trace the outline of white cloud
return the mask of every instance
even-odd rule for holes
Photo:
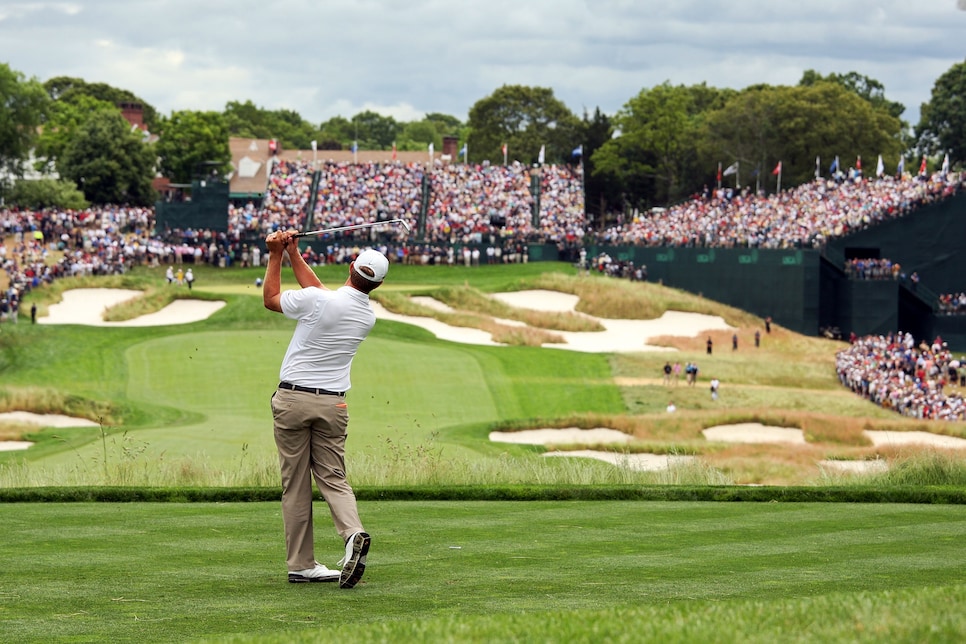
[[[803,0],[791,4],[768,0],[738,0],[713,4],[696,0],[547,0],[456,3],[439,0],[411,0],[405,3],[374,0],[291,0],[283,6],[258,0],[161,0],[147,4],[116,0],[77,0],[62,3],[28,2],[5,4],[0,10],[0,37],[9,67],[42,80],[65,74],[130,90],[165,114],[182,109],[222,110],[228,101],[249,101],[268,109],[291,108],[313,123],[370,109],[406,122],[429,112],[444,112],[464,120],[473,104],[506,83],[548,87],[576,113],[597,108],[612,114],[641,90],[665,82],[740,88],[756,83],[795,84],[807,68],[826,73],[855,71],[883,82],[888,97],[906,105],[906,119],[915,120],[937,77],[963,58],[961,43],[966,17],[951,0],[910,3],[906,0]]]

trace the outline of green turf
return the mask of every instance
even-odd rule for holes
[[[832,640],[857,640],[852,612],[867,612],[867,637],[906,632],[933,636],[909,641],[951,641],[949,627],[962,634],[966,556],[961,542],[966,530],[966,506],[595,502],[365,502],[360,509],[374,541],[364,582],[348,592],[329,584],[286,584],[278,504],[0,504],[2,580],[0,584],[0,634],[4,641],[180,642],[240,635],[244,641],[394,641],[413,635],[419,641],[486,641],[485,632],[501,640],[511,633],[530,641],[596,641],[592,623],[624,641],[661,641],[660,633],[673,634],[672,641],[738,641],[761,620],[767,634],[782,632],[804,642],[810,633],[825,633]],[[329,520],[319,516],[317,559],[331,566],[342,552]],[[919,604],[919,612],[890,615],[890,601]],[[847,610],[826,608],[840,600]],[[607,625],[609,615],[622,620]]]

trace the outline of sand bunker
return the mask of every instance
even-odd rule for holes
[[[544,457],[571,457],[592,458],[634,471],[661,471],[692,462],[695,457],[676,455],[639,454],[629,454],[613,452],[605,452],[589,450],[580,450],[576,451],[558,451],[545,453]]]
[[[864,434],[869,437],[874,446],[919,445],[941,448],[962,449],[966,448],[966,439],[920,431],[899,432],[895,431],[865,431]]]
[[[632,436],[616,430],[604,428],[583,429],[573,427],[557,429],[537,429],[507,432],[494,431],[489,434],[489,440],[496,442],[537,445],[570,444],[602,444],[625,443],[634,440]]]
[[[63,293],[61,302],[48,306],[48,316],[37,318],[39,324],[77,324],[91,326],[118,327],[135,327],[177,325],[204,320],[225,306],[225,302],[188,299],[176,300],[159,311],[129,320],[117,322],[108,322],[103,319],[104,311],[114,305],[136,298],[141,295],[141,291],[125,289],[72,289]]]
[[[564,339],[564,344],[545,344],[543,348],[551,348],[594,353],[650,351],[673,352],[674,348],[649,345],[648,341],[652,338],[669,335],[694,337],[710,330],[733,330],[720,316],[668,311],[659,318],[651,320],[624,320],[595,318],[606,330],[597,332],[576,332],[552,331]],[[393,314],[374,302],[376,317],[416,325],[428,330],[440,339],[469,344],[496,346],[490,334],[479,330],[450,326],[431,318]],[[580,298],[574,295],[546,290],[529,290],[515,292],[491,294],[493,298],[515,307],[547,312],[573,312]],[[432,298],[420,296],[412,298],[415,302],[438,311],[453,312],[452,308]],[[501,324],[523,326],[519,321],[497,319]]]
[[[491,432],[488,437],[495,442],[551,446],[561,444],[616,444],[632,442],[634,438],[622,432],[607,428],[582,429],[574,427],[569,428],[524,430],[515,432]],[[693,460],[691,456],[680,456],[660,455],[647,453],[635,454],[589,450],[575,450],[573,451],[551,451],[542,455],[546,457],[566,457],[591,458],[636,471],[660,471]]]
[[[39,414],[22,411],[0,413],[0,422],[35,425],[39,428],[46,427],[77,427],[98,426],[98,423],[82,418],[75,418],[58,414]],[[26,441],[0,441],[0,451],[9,451],[28,449],[34,443]]]
[[[743,423],[739,424],[716,426],[702,430],[702,434],[708,441],[738,443],[778,443],[805,444],[803,431],[796,429],[768,426],[758,423]]]

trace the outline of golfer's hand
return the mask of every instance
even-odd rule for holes
[[[299,254],[297,239],[297,231],[293,229],[288,230],[279,233],[283,237],[285,249],[290,254]]]
[[[283,251],[288,240],[284,236],[285,232],[277,231],[269,234],[266,238],[266,246],[270,254],[280,255]]]

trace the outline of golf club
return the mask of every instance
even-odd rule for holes
[[[402,218],[397,218],[384,221],[338,227],[297,233],[294,238],[312,236],[316,236],[330,233],[347,231],[373,227],[392,224],[397,224],[402,226],[407,232],[411,232],[411,227]]]

